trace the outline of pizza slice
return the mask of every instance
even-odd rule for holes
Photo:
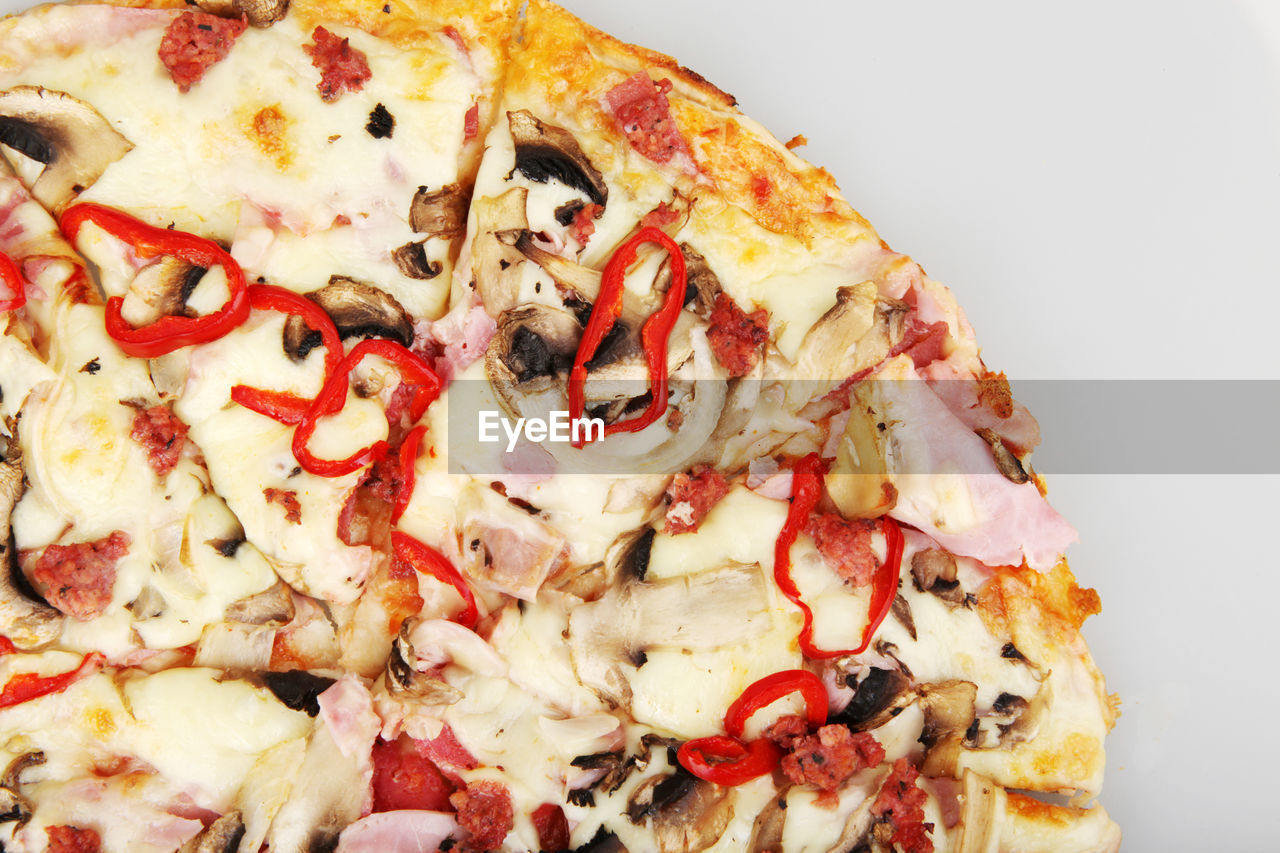
[[[475,779],[502,778],[519,818],[559,804],[583,849],[853,849],[863,845],[973,849],[1040,833],[1044,847],[1078,831],[1081,849],[1108,849],[1119,837],[1103,811],[1046,806],[1031,830],[1017,807],[965,813],[961,780],[988,788],[1097,793],[1114,709],[1077,630],[1096,603],[1059,561],[1074,532],[1049,505],[1022,461],[1039,440],[1034,421],[981,361],[972,330],[948,291],[883,243],[842,199],[832,181],[734,109],[733,99],[665,57],[615,41],[548,3],[530,2],[473,195],[467,242],[455,276],[454,312],[483,310],[496,329],[483,358],[465,366],[448,390],[450,470],[472,475],[416,494],[403,520],[458,560],[496,619],[483,665],[445,668],[452,703],[438,712],[404,707],[404,730],[416,738],[442,722],[480,760]],[[679,758],[674,747],[724,736],[725,712],[772,675],[817,674],[832,693],[833,725],[774,732],[787,772],[731,782],[734,754]],[[487,410],[513,421],[588,416],[605,422],[603,442],[484,442],[475,427]],[[594,735],[576,755],[550,731]],[[517,751],[529,760],[495,775],[500,756]],[[830,758],[845,768],[827,775],[813,767]],[[456,525],[437,522],[453,506]]]
[[[170,849],[199,833],[201,845],[235,836],[245,849],[302,850],[326,843],[370,808],[371,699],[360,681],[334,681],[343,671],[381,670],[405,604],[417,600],[411,580],[393,576],[385,494],[369,499],[368,471],[303,473],[291,450],[293,428],[268,417],[309,401],[343,355],[342,338],[374,337],[369,349],[404,358],[417,321],[428,322],[442,311],[487,107],[514,6],[494,3],[462,18],[449,8],[306,10],[246,27],[243,20],[193,11],[94,6],[48,7],[4,22],[5,77],[0,136],[17,175],[4,174],[6,251],[18,264],[27,303],[4,337],[4,383],[11,412],[7,476],[16,550],[8,550],[4,633],[21,652],[7,658],[5,683],[38,685],[8,697],[11,771],[5,784],[26,804],[4,843],[37,849],[87,824],[110,849]],[[379,366],[356,377],[361,393],[312,448],[341,457],[398,429],[384,407],[417,408],[392,371]],[[190,717],[230,713],[198,755],[182,744]],[[118,808],[143,787],[150,811]],[[240,727],[262,723],[261,738],[242,743]],[[87,704],[81,689],[100,691],[106,712]],[[231,401],[236,386],[251,390],[244,407]],[[127,814],[157,833],[140,839]],[[80,666],[63,667],[70,652],[85,656]],[[221,752],[238,754],[229,770]]]
[[[1098,597],[1077,586],[1060,555],[1075,533],[1051,508],[1025,458],[1039,440],[1035,422],[980,359],[973,332],[948,291],[882,242],[831,181],[735,109],[732,98],[667,57],[615,41],[547,2],[424,2],[211,3],[201,7],[49,6],[0,23],[0,143],[14,174],[0,174],[8,313],[0,354],[7,445],[0,486],[13,541],[0,609],[5,849],[266,850],[956,850],[1114,849],[1120,835],[1102,808],[1048,803],[1040,792],[1094,797],[1114,708],[1078,631]],[[565,417],[585,431],[566,440],[484,439],[485,414],[510,424]]]

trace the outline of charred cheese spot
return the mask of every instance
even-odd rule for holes
[[[110,737],[118,728],[110,710],[102,707],[86,709],[84,717],[86,727],[98,738],[104,740]]]
[[[292,158],[288,138],[290,122],[281,109],[281,105],[275,104],[261,109],[253,116],[248,129],[248,135],[261,152],[273,161],[278,169],[284,171],[289,168]]]

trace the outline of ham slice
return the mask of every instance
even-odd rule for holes
[[[899,495],[891,516],[922,531],[956,555],[972,557],[987,565],[1020,565],[1024,560],[1034,569],[1047,570],[1057,563],[1068,545],[1078,538],[1073,527],[1049,505],[1033,483],[1014,484],[999,473],[988,445],[958,418],[919,375],[906,355],[892,359],[874,376],[886,423],[890,423],[894,449],[889,463]]]
[[[443,812],[402,810],[376,813],[352,823],[341,834],[335,853],[430,853],[439,849],[441,843],[456,830],[457,825],[453,815]]]

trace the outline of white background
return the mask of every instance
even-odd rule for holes
[[[618,37],[669,53],[739,99],[742,108],[784,140],[803,132],[810,144],[798,152],[832,172],[849,200],[895,249],[909,253],[955,292],[977,330],[988,365],[1017,379],[1280,379],[1280,3],[1073,0],[1056,4],[989,0],[681,3],[676,0],[567,0],[568,8]],[[1276,623],[1278,554],[1270,535],[1280,523],[1280,476],[1070,476],[1051,478],[1050,497],[1082,534],[1068,555],[1082,584],[1098,588],[1105,608],[1084,630],[1111,689],[1121,694],[1123,715],[1108,743],[1108,774],[1102,801],[1126,832],[1125,851],[1273,850],[1280,756]]]
[[[1280,378],[1276,319],[1280,311],[1280,3],[1146,0],[1027,3],[1014,0],[804,2],[637,0],[568,0],[567,7],[618,37],[670,53],[740,99],[741,107],[783,139],[802,132],[811,143],[799,153],[833,172],[847,196],[894,248],[910,254],[955,291],[980,336],[988,365],[1018,379]],[[1278,523],[1280,477],[1060,476],[1050,481],[1052,501],[1077,525],[1083,541],[1068,552],[1080,581],[1101,591],[1105,611],[1085,627],[1096,658],[1125,704],[1111,740],[1104,803],[1126,832],[1126,851],[1275,849],[1262,830],[1273,823],[1280,735],[1275,636],[1277,550],[1270,535]],[[1202,454],[1221,437],[1206,434]],[[27,4],[0,0],[0,11]]]

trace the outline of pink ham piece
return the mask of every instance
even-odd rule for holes
[[[422,321],[415,325],[414,350],[420,352],[426,350],[436,353],[433,365],[436,372],[447,382],[455,378],[484,354],[489,342],[496,330],[496,321],[487,314],[482,306],[460,303],[437,321]]]
[[[453,815],[441,812],[410,810],[374,813],[351,824],[340,835],[336,853],[433,853],[458,828]]]
[[[891,438],[896,450],[890,461],[899,496],[891,516],[924,532],[943,547],[958,555],[972,557],[989,566],[1027,564],[1038,570],[1048,570],[1056,564],[1069,544],[1077,539],[1076,531],[1050,506],[1032,482],[1014,484],[999,473],[988,445],[954,414],[917,373],[906,355],[890,360],[874,377],[887,421],[896,424]]]
[[[347,673],[317,697],[321,718],[342,755],[348,757],[363,755],[367,763],[374,741],[382,726],[374,710],[371,694],[355,675]]]
[[[979,380],[957,369],[949,358],[930,364],[920,372],[940,399],[972,430],[990,429],[1016,454],[1027,454],[1040,443],[1040,432],[1038,423],[1030,411],[1016,401],[1012,401],[1012,411],[1008,417],[1001,417],[981,395]]]

